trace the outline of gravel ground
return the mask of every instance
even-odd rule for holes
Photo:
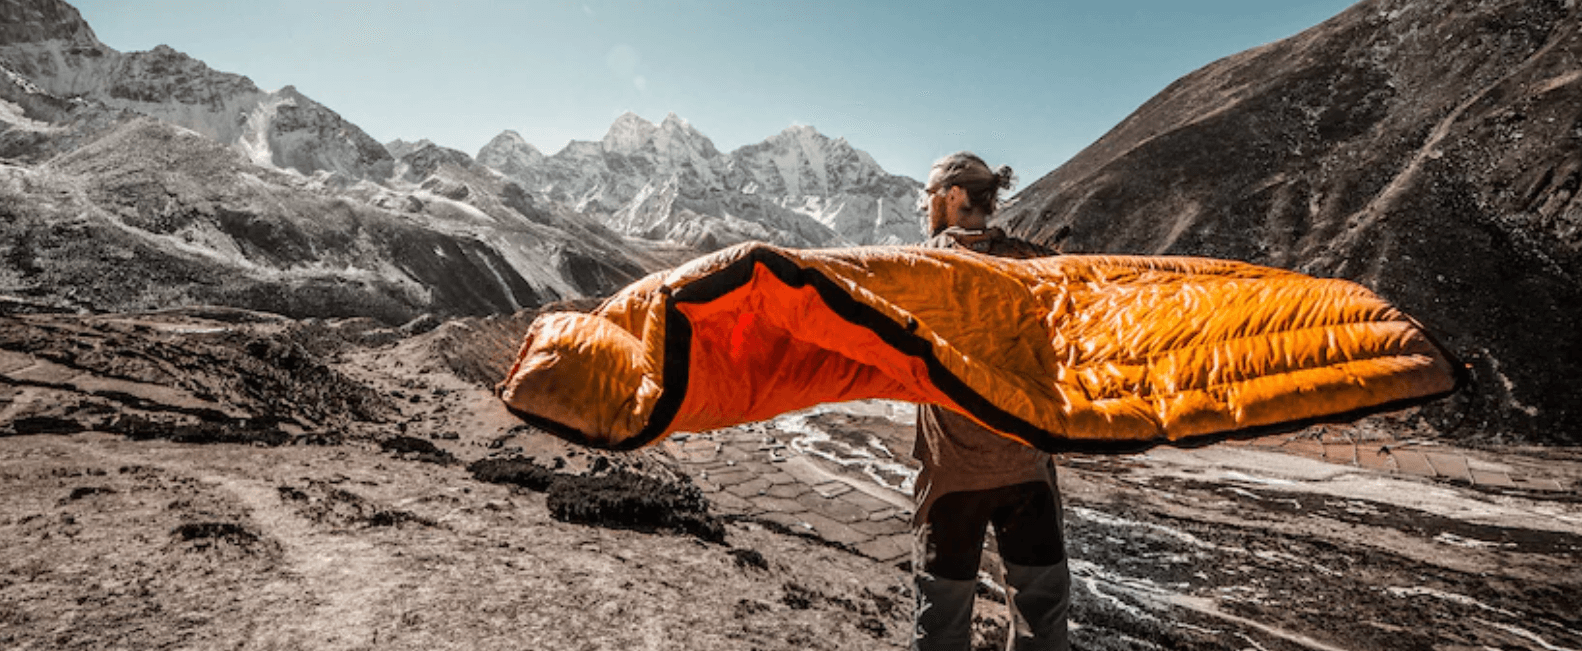
[[[419,337],[358,324],[285,322],[224,312],[94,317],[40,315],[0,317],[0,506],[0,647],[12,649],[849,649],[904,648],[912,611],[906,560],[875,555],[770,517],[723,508],[726,492],[664,446],[631,455],[596,455],[524,429],[478,383],[457,377],[441,349],[457,337],[456,323]],[[1134,455],[1060,458],[1074,580],[1073,638],[1084,649],[1582,649],[1577,595],[1582,593],[1582,455],[1567,448],[1460,449],[1440,447],[1482,464],[1544,474],[1559,490],[1508,490],[1327,461],[1264,446],[1226,445]],[[858,408],[710,435],[778,465],[799,454],[844,482],[869,481],[874,494],[906,484],[906,429],[891,415]],[[1006,622],[998,591],[986,580],[977,621],[981,648],[990,648]],[[842,443],[895,454],[862,467],[840,465]]]

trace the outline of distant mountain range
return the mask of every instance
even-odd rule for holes
[[[1060,168],[1027,187],[998,220],[1018,235],[1049,241],[1068,228],[1067,251],[1197,255],[1237,259],[1363,282],[1422,320],[1473,367],[1475,387],[1461,396],[1460,408],[1431,422],[1432,427],[1477,437],[1582,442],[1582,111],[1582,13],[1573,2],[1536,0],[1366,0],[1300,35],[1221,59],[1178,80]]]
[[[574,206],[578,211],[612,215],[609,225],[621,232],[642,237],[678,241],[708,250],[750,239],[771,241],[792,246],[825,246],[849,244],[896,244],[920,241],[922,233],[915,206],[922,187],[916,180],[886,173],[870,156],[850,146],[843,138],[833,140],[806,126],[793,126],[763,142],[722,155],[706,136],[672,113],[656,126],[629,112],[617,119],[601,142],[572,142],[561,151],[547,157],[511,131],[502,133],[479,151],[478,160],[547,200]]]
[[[562,299],[599,295],[698,253],[753,238],[797,247],[917,241],[922,237],[913,207],[922,186],[914,180],[885,173],[868,155],[802,126],[726,155],[678,116],[655,125],[629,114],[618,119],[601,142],[574,142],[548,157],[508,130],[473,156],[426,141],[379,143],[337,113],[290,88],[264,92],[244,76],[217,71],[165,45],[146,52],[121,53],[101,43],[75,9],[61,0],[0,0],[0,215],[7,240],[0,244],[0,293],[45,305],[108,310],[152,307],[187,302],[220,302],[302,316],[370,316],[396,322],[427,313],[446,315],[509,311]],[[60,224],[76,224],[80,232],[57,238]]]

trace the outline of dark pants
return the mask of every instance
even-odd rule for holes
[[[1066,620],[1069,609],[1070,578],[1064,549],[1063,524],[1058,489],[1051,480],[977,491],[951,492],[939,497],[919,516],[915,554],[918,607],[913,649],[967,649],[970,643],[971,612],[979,566],[987,529],[992,523],[1006,572],[1004,577],[1012,619],[1011,649],[1067,649]]]

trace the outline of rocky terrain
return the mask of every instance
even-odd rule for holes
[[[89,316],[50,314],[0,316],[0,563],[0,644],[12,649],[225,648],[901,649],[910,630],[908,405],[834,405],[738,428],[679,436],[638,454],[594,454],[524,426],[503,409],[487,388],[533,314],[449,321],[422,335],[386,328],[368,319],[298,321],[230,307]],[[1582,588],[1582,455],[1572,448],[1463,448],[1399,437],[1401,414],[1362,423],[1189,450],[1162,448],[1141,455],[1059,457],[1074,578],[1073,635],[1079,649],[1562,649],[1582,647],[1576,596]],[[991,554],[980,591],[977,648],[990,649],[1007,624]]]
[[[1361,281],[1421,320],[1473,368],[1476,382],[1465,403],[1435,427],[1461,439],[1582,442],[1582,393],[1576,384],[1582,365],[1582,204],[1576,197],[1582,165],[1582,32],[1576,29],[1582,11],[1571,0],[1460,0],[1448,4],[1407,0],[1365,0],[1320,25],[1290,38],[1219,60],[1175,82],[1071,161],[1028,187],[1001,218],[1010,231],[1047,242],[1069,227],[1066,250],[1195,255],[1237,259]]]

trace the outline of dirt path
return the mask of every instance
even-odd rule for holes
[[[308,646],[325,650],[363,648],[377,645],[384,597],[412,578],[397,568],[391,557],[372,542],[354,537],[325,532],[281,502],[279,488],[260,481],[222,476],[209,476],[202,480],[217,485],[250,509],[250,519],[282,547],[284,577],[264,587],[265,601],[280,601],[288,606],[280,612],[259,615],[275,623],[249,642],[263,646]]]

